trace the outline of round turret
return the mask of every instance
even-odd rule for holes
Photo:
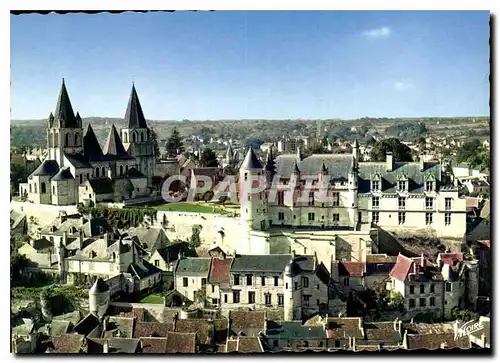
[[[288,277],[292,277],[297,275],[300,274],[301,270],[297,263],[292,259],[285,267],[284,274]]]
[[[110,298],[110,294],[109,289],[106,283],[99,277],[89,291],[89,309],[92,314],[102,318],[106,312],[108,308]]]

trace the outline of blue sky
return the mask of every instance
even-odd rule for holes
[[[74,108],[83,116],[123,117],[133,78],[147,119],[166,119],[313,118],[337,118],[417,116],[472,116],[489,114],[489,12],[331,12],[218,12],[203,12],[45,15],[11,16],[11,114],[13,119],[45,118],[55,107],[62,77],[64,76]]]

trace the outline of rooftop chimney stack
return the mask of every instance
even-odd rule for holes
[[[419,156],[420,170],[422,173],[425,169],[424,155],[423,154]]]
[[[387,152],[386,155],[386,171],[393,171],[393,156],[392,152]]]
[[[108,353],[108,342],[106,339],[103,344],[103,353]]]

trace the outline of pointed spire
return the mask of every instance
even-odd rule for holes
[[[234,156],[234,153],[231,145],[229,142],[228,147],[226,153],[226,161],[228,161],[228,162],[232,160],[233,160]]]
[[[67,90],[63,78],[63,80],[55,112],[54,116],[56,121],[54,125],[55,125],[61,128],[79,128],[78,123],[73,110]]]
[[[90,161],[101,161],[105,159],[103,153],[96,136],[90,124],[89,123],[86,133],[84,137],[84,154],[86,158]]]
[[[148,128],[137,93],[135,88],[135,84],[133,83],[131,92],[125,116],[125,123],[129,129]]]
[[[298,165],[296,161],[294,161],[293,169],[293,173],[297,175],[300,175],[300,171],[298,167]]]
[[[328,172],[328,170],[324,162],[323,160],[321,168],[321,173],[326,175]]]
[[[272,175],[274,175],[274,160],[273,158],[271,149],[269,149],[267,153],[265,166],[265,170],[269,172]]]
[[[299,145],[297,148],[296,154],[300,162],[303,158],[303,156],[301,150],[301,146]]]
[[[54,116],[52,112],[50,112],[48,119],[48,127],[51,128],[53,127]]]
[[[256,155],[251,146],[250,146],[248,151],[243,162],[241,166],[241,169],[249,170],[252,169],[262,169],[262,165]]]
[[[104,155],[109,156],[116,158],[131,158],[130,154],[126,151],[123,145],[119,135],[113,123],[108,135],[103,151]]]

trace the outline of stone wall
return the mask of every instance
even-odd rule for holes
[[[15,211],[25,213],[27,218],[28,228],[28,233],[34,232],[37,228],[42,227],[54,221],[59,215],[59,211],[63,210],[67,212],[68,215],[77,213],[77,209],[76,206],[60,206],[41,204],[37,204],[26,202],[11,201],[10,208]],[[30,221],[30,217],[35,217],[35,223]]]

